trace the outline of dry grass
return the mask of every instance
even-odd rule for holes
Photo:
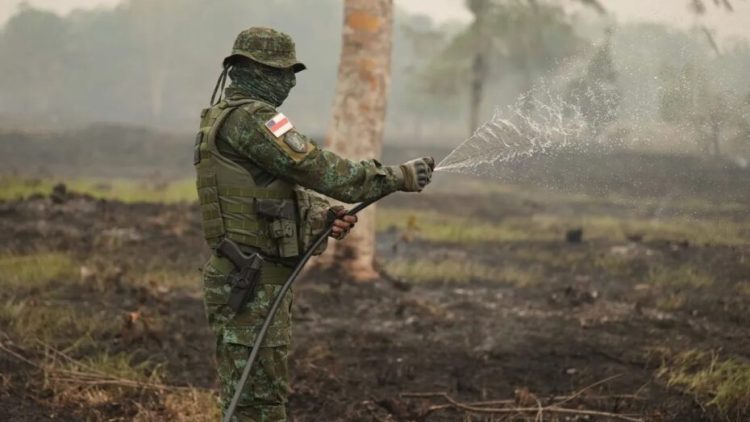
[[[600,255],[593,258],[593,263],[594,267],[603,270],[609,275],[626,276],[630,274],[633,269],[634,260],[630,257],[622,255],[610,254]]]
[[[742,282],[737,285],[737,289],[738,293],[742,294],[742,295],[750,297],[750,281],[746,282]]]
[[[600,206],[610,206],[614,205],[629,208],[634,208],[644,213],[653,213],[657,210],[668,208],[687,214],[694,213],[717,213],[743,211],[747,209],[747,205],[739,201],[725,201],[718,203],[714,200],[696,196],[672,198],[627,195],[615,193],[610,193],[606,195],[597,195],[578,192],[567,192],[562,190],[548,189],[541,187],[518,186],[504,183],[489,183],[485,180],[474,178],[457,178],[449,180],[443,179],[430,186],[429,192],[445,194],[453,194],[457,192],[470,192],[478,197],[490,197],[521,206],[525,203],[532,202],[545,205],[579,208],[590,208]]]
[[[165,385],[162,363],[133,358],[140,351],[136,346],[123,352],[111,352],[109,339],[119,338],[123,341],[137,340],[144,330],[154,333],[164,332],[163,322],[157,312],[145,316],[139,312],[127,313],[115,304],[105,304],[107,290],[112,288],[113,280],[158,293],[173,289],[199,292],[199,277],[193,272],[182,272],[152,267],[123,276],[118,268],[100,257],[92,256],[82,265],[67,254],[42,252],[28,255],[0,254],[0,274],[3,290],[0,294],[0,334],[11,340],[10,347],[18,353],[16,359],[37,368],[39,375],[36,379],[45,381],[40,387],[52,395],[50,400],[62,408],[75,409],[83,421],[112,421],[112,405],[123,407],[123,420],[142,421],[214,421],[219,419],[218,397],[215,391]],[[102,293],[101,302],[87,302],[74,294],[82,289],[96,296],[96,292]]]
[[[0,325],[21,344],[28,345],[38,340],[53,344],[68,343],[68,347],[90,345],[94,343],[94,338],[116,332],[122,324],[121,320],[109,314],[98,312],[93,312],[73,303],[62,303],[58,304],[50,303],[41,304],[32,300],[15,301],[9,300],[0,305]],[[72,344],[68,342],[75,338]]]
[[[81,269],[68,254],[47,252],[28,255],[10,255],[0,256],[0,270],[3,282],[3,301],[0,305],[0,326],[20,342],[27,345],[37,339],[50,343],[55,343],[73,338],[78,340],[75,344],[90,343],[90,338],[115,331],[118,321],[87,308],[76,300],[60,293],[81,282]]]
[[[30,255],[8,255],[0,256],[0,276],[5,290],[26,290],[45,287],[50,281],[63,281],[68,282],[78,279],[79,268],[67,254],[59,253],[39,253]]]
[[[718,353],[689,350],[665,359],[657,374],[662,379],[666,381],[668,386],[676,388],[694,396],[698,402],[707,407],[714,406],[729,420],[740,422],[746,420],[732,416],[746,414],[750,409],[750,363],[733,359],[721,359]]]
[[[531,286],[541,281],[541,276],[536,272],[514,267],[505,267],[501,268],[488,266],[467,260],[443,260],[439,261],[421,260],[395,260],[385,263],[384,267],[385,273],[395,278],[413,282],[426,282],[431,281],[457,283],[466,283],[474,281],[485,281],[511,284],[518,287]]]
[[[377,215],[377,231],[384,231],[392,229],[415,232],[415,236],[426,241],[461,243],[535,241],[547,241],[561,238],[562,234],[545,227],[537,226],[530,220],[523,220],[515,219],[496,224],[469,218],[456,216],[429,211],[380,208]]]
[[[659,297],[657,301],[657,307],[662,310],[667,311],[675,311],[683,308],[687,301],[687,296],[682,293],[676,293],[663,296]]]
[[[701,288],[708,287],[714,284],[714,280],[712,276],[702,271],[691,264],[684,264],[675,268],[665,267],[657,267],[650,269],[648,277],[648,283],[657,286],[675,288],[679,289],[684,288],[696,289]]]
[[[185,387],[170,386],[162,383],[161,367],[147,361],[135,363],[130,355],[126,353],[111,354],[105,351],[101,351],[82,360],[75,360],[65,353],[45,345],[45,361],[38,367],[44,372],[45,386],[55,393],[54,399],[58,404],[79,409],[86,416],[86,420],[98,421],[111,420],[106,411],[102,412],[100,408],[105,409],[114,403],[133,408],[135,414],[127,419],[134,421],[204,421],[217,420],[219,416],[218,397],[214,391]]]
[[[202,285],[200,271],[187,269],[184,271],[179,271],[170,269],[154,267],[146,270],[133,273],[130,275],[135,285],[142,285],[160,292],[175,289],[198,294],[202,292]]]
[[[541,215],[534,218],[533,222],[551,230],[564,233],[565,228],[579,226],[584,229],[584,235],[586,239],[606,239],[620,241],[625,240],[631,235],[637,234],[642,236],[647,240],[688,241],[693,243],[721,245],[738,245],[750,242],[750,227],[747,223],[716,219],[717,220],[693,219],[681,217],[658,219],[634,218],[620,218],[608,216],[581,216],[575,219]]]
[[[579,268],[590,265],[592,258],[588,252],[584,250],[568,249],[563,252],[544,249],[534,245],[519,247],[513,251],[514,261],[520,261],[532,264],[541,264],[552,269],[560,269],[574,271]]]
[[[467,217],[429,211],[380,208],[377,215],[377,231],[397,230],[414,232],[415,236],[428,241],[441,242],[462,243],[466,244],[480,242],[500,243],[508,242],[549,241],[562,241],[567,230],[577,227],[584,228],[584,240],[599,239],[622,241],[635,234],[643,236],[647,240],[664,240],[678,242],[687,241],[700,244],[727,245],[740,245],[750,243],[750,223],[725,220],[700,220],[685,218],[656,219],[620,218],[605,216],[588,216],[566,217],[544,214],[533,214],[527,217],[510,217],[496,223]]]
[[[165,412],[168,416],[166,419],[177,422],[211,422],[219,420],[221,415],[218,396],[216,392],[196,389],[192,389],[187,391],[174,392],[166,394],[162,400]],[[165,419],[162,414],[152,419],[140,419],[144,421],[160,421]]]
[[[106,312],[96,310],[100,306],[91,306],[69,296],[70,287],[81,283],[83,279],[93,288],[101,290],[104,274],[92,269],[92,275],[84,277],[80,266],[66,253],[45,253],[0,256],[0,272],[3,284],[3,300],[0,304],[0,330],[12,339],[16,345],[43,357],[37,365],[44,375],[45,386],[54,393],[54,401],[65,407],[79,408],[87,420],[108,420],[110,414],[103,410],[115,403],[128,404],[139,409],[131,420],[146,421],[208,421],[217,419],[216,392],[193,389],[166,391],[150,399],[140,391],[139,383],[162,383],[160,367],[150,362],[135,362],[129,353],[110,353],[101,339],[112,337],[123,331],[123,321],[118,310]],[[188,275],[164,271],[146,273],[139,279],[148,284],[168,285],[172,287],[188,286]],[[52,351],[51,347],[60,347],[71,353],[81,350],[86,350],[86,357],[78,362]],[[151,328],[157,327],[151,319]]]
[[[58,371],[63,374],[71,374],[70,377],[74,382],[83,380],[75,378],[72,374],[79,373],[95,374],[103,379],[117,379],[126,380],[138,383],[160,384],[162,380],[160,368],[148,361],[134,362],[132,355],[125,353],[111,353],[106,350],[100,350],[79,361],[74,360],[63,353],[58,351],[50,351],[47,355],[47,360],[43,366],[53,372]]]

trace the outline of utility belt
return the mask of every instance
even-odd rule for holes
[[[295,261],[312,243],[320,232],[326,228],[327,210],[331,207],[326,199],[304,188],[296,187],[288,192],[279,192],[257,187],[218,186],[215,175],[199,177],[198,184],[203,223],[204,236],[211,247],[215,247],[223,239],[230,239],[245,248],[249,247],[257,249],[265,255]],[[326,248],[325,241],[315,251],[315,255],[321,254]]]
[[[258,284],[279,285],[283,285],[283,284],[291,273],[293,269],[283,264],[266,261],[262,265],[262,281]],[[230,273],[237,270],[237,267],[230,261],[226,258],[212,254],[209,260],[209,264],[214,268],[223,273]]]
[[[223,239],[210,257],[209,264],[221,273],[228,274],[227,280],[231,288],[228,304],[234,312],[240,311],[253,296],[258,285],[283,285],[294,269],[281,263],[270,261],[257,252],[248,255],[242,251],[236,243],[228,239]]]

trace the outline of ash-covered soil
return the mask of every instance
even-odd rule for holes
[[[296,421],[468,421],[535,420],[536,414],[507,413],[487,416],[448,406],[441,397],[414,398],[414,394],[445,393],[462,403],[509,399],[521,407],[544,405],[581,391],[566,407],[636,416],[648,421],[692,421],[721,420],[714,410],[700,406],[694,398],[669,387],[655,376],[666,351],[717,350],[740,361],[750,359],[749,313],[750,296],[738,294],[736,286],[750,280],[750,247],[705,244],[655,238],[587,239],[585,226],[582,243],[569,243],[562,235],[559,240],[479,243],[471,244],[417,240],[404,243],[397,229],[380,234],[380,264],[387,269],[390,259],[466,259],[501,271],[508,266],[532,266],[542,281],[527,285],[468,279],[461,283],[421,282],[387,278],[371,284],[352,284],[331,273],[310,270],[295,287],[295,334],[291,367],[294,379],[289,407]],[[202,242],[196,205],[124,204],[62,192],[53,197],[40,197],[0,204],[0,247],[4,253],[25,254],[51,250],[70,253],[96,273],[91,277],[106,287],[103,292],[77,282],[65,291],[65,279],[57,282],[70,306],[120,320],[134,311],[160,322],[152,326],[124,324],[121,329],[94,338],[110,350],[131,352],[135,359],[164,365],[166,384],[215,389],[212,339],[204,320],[200,292],[199,269],[208,253]],[[69,398],[62,400],[46,386],[38,369],[0,350],[0,413],[7,420],[133,420],[144,406],[170,420],[157,391],[125,393],[121,402],[84,407]],[[457,211],[464,217],[497,221],[520,212],[486,196],[473,202],[468,194],[451,199],[427,193],[418,198],[404,195],[385,202],[385,207],[414,209],[429,203],[431,211]],[[678,267],[689,261],[715,277],[711,288],[647,285],[649,267]],[[176,286],[166,282],[148,280],[148,270],[193,273],[194,284]],[[18,346],[25,340],[6,333],[2,326],[4,348],[34,363],[43,357],[38,352]],[[544,413],[544,420],[608,421],[617,419],[597,415]],[[628,256],[628,269],[614,271],[589,263],[612,256]],[[26,301],[37,307],[34,290],[21,293],[0,289],[1,302]],[[679,295],[681,305],[669,310],[659,305],[662,298]],[[539,212],[539,203],[522,203],[527,213]],[[86,351],[77,349],[75,358],[84,359]],[[750,420],[750,415],[736,415],[741,420]]]

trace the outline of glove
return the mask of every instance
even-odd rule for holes
[[[402,186],[402,190],[408,192],[421,192],[425,186],[431,182],[432,172],[435,166],[434,158],[430,157],[423,157],[421,158],[412,160],[400,165],[401,170],[403,174]]]
[[[328,209],[329,216],[333,221],[333,228],[330,237],[340,240],[345,238],[358,220],[357,216],[352,215],[352,216],[346,214],[347,210],[342,206],[335,206]]]

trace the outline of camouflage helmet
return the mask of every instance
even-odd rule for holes
[[[257,27],[253,27],[241,32],[236,38],[231,55],[224,59],[224,65],[230,64],[232,59],[240,56],[248,58],[252,60],[275,68],[292,68],[295,73],[306,69],[306,65],[296,60],[295,47],[294,42],[290,36],[270,28]]]

